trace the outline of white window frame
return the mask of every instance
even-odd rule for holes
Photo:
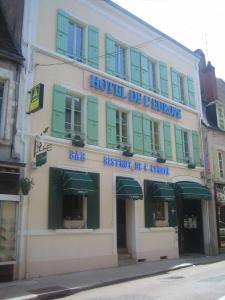
[[[218,152],[218,160],[219,172],[220,178],[224,178],[224,156],[223,152],[219,151]]]
[[[130,140],[129,123],[130,123],[129,112],[125,110],[120,108],[121,107],[116,107],[116,113],[119,112],[119,120],[120,134],[121,132],[120,137],[120,147],[119,149],[123,148],[123,143],[125,147],[130,145]],[[122,142],[122,113],[125,113],[127,116],[127,143]],[[116,130],[116,141],[118,144],[117,139],[117,127]],[[117,126],[117,123],[116,124]]]
[[[122,43],[115,39],[114,42],[115,40],[115,46],[119,47],[124,49],[124,74],[117,73],[115,70],[115,76],[122,79],[127,80],[128,80],[128,71],[127,67],[128,63],[127,64],[128,60],[127,53],[130,52],[126,50],[128,50],[128,47]],[[116,65],[116,48],[115,50],[115,67]],[[120,57],[119,55],[118,57]],[[119,63],[118,64],[119,66]]]
[[[159,76],[158,67],[159,66],[157,61],[151,58],[148,58],[148,72],[149,82],[150,90],[152,90],[154,92],[158,93],[159,90],[158,85],[159,82],[158,77]],[[155,77],[153,81],[154,82],[155,80],[155,86],[150,86],[150,76],[149,67],[149,63],[152,63],[154,65],[155,73]]]

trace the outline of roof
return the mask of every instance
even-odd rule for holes
[[[148,23],[138,17],[120,6],[112,1],[110,0],[103,0],[107,3],[118,10],[135,20],[149,29],[160,35],[166,39],[173,43],[177,46],[181,48],[185,51],[192,55],[196,58],[198,58],[198,56],[191,50],[177,41],[166,34],[157,29]]]
[[[16,48],[12,39],[9,32],[4,16],[0,8],[0,57],[7,58],[7,59],[19,62],[23,60],[23,57],[20,51]]]

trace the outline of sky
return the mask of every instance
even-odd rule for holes
[[[216,76],[224,80],[225,80],[225,0],[112,0],[116,3],[171,37],[190,49],[195,50],[201,48],[205,54],[207,61],[210,61],[215,68]]]

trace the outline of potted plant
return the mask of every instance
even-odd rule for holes
[[[28,195],[30,190],[34,185],[33,179],[31,179],[27,177],[26,177],[22,179],[21,179],[20,183],[20,187],[23,195]]]

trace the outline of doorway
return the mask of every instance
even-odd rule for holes
[[[120,249],[125,249],[127,248],[126,233],[126,200],[122,199],[117,199],[117,248]]]
[[[203,231],[202,220],[202,208],[201,201],[193,199],[185,200],[178,199],[177,203],[178,221],[178,228],[179,250],[180,254],[191,253],[203,253],[204,251]]]

